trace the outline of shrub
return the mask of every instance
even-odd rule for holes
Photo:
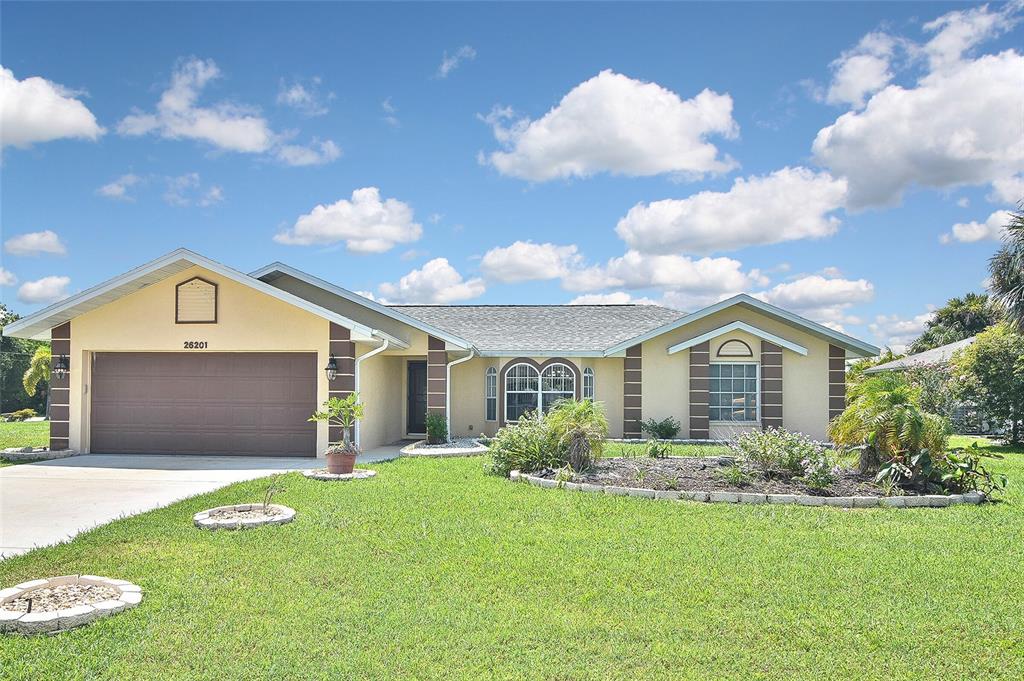
[[[23,421],[29,418],[33,418],[38,415],[35,409],[29,408],[24,408],[11,413],[7,418],[11,421]]]
[[[739,465],[734,464],[720,469],[716,473],[717,477],[735,487],[742,487],[750,483],[752,478],[748,472]]]
[[[533,472],[548,468],[556,469],[565,466],[568,460],[567,447],[554,433],[544,416],[536,412],[527,412],[516,423],[507,425],[498,430],[490,445],[490,460],[488,464],[489,471],[495,474],[506,476],[513,470]]]
[[[666,458],[672,453],[672,447],[670,443],[655,439],[651,439],[645,443],[644,448],[646,456],[650,458]]]
[[[652,438],[662,440],[675,438],[678,434],[681,428],[679,421],[672,417],[668,417],[664,419],[658,420],[650,418],[641,424],[641,430]]]
[[[782,474],[793,476],[804,473],[805,468],[802,462],[817,456],[822,448],[802,433],[791,432],[778,428],[770,428],[764,431],[758,430],[750,431],[740,436],[731,448],[739,458],[754,464],[767,476]]]
[[[427,443],[432,445],[441,444],[447,442],[448,436],[446,417],[442,414],[437,412],[428,412],[425,419],[425,423],[427,435]]]
[[[600,457],[608,430],[608,422],[601,404],[588,400],[579,401],[568,399],[559,401],[547,415],[546,420],[552,434],[565,449],[568,464],[573,470],[578,472],[588,469],[592,464],[595,458]]]
[[[1002,459],[1002,455],[983,453],[974,442],[970,448],[953,450],[946,454],[946,469],[942,476],[942,480],[947,492],[952,493],[959,493],[973,491],[980,491],[988,495],[1006,488],[1008,480],[1005,474],[993,474],[980,463],[982,458]]]
[[[825,490],[835,482],[840,473],[840,469],[835,463],[824,448],[819,445],[814,445],[813,449],[801,463],[803,474],[798,478],[809,488],[815,490]]]

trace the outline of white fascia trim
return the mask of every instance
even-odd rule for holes
[[[806,356],[808,352],[807,348],[770,333],[741,321],[736,321],[690,339],[668,347],[668,354],[673,354],[733,331],[740,330],[790,350],[798,354]]]
[[[472,349],[473,345],[468,341],[400,312],[394,310],[377,302],[331,283],[316,276],[279,262],[276,262],[251,272],[249,276],[259,279],[267,275],[275,272],[288,275],[303,281],[308,284],[322,289],[417,329],[441,339],[456,346],[460,349]]]
[[[787,311],[759,300],[747,294],[739,294],[674,321],[604,350],[606,355],[612,355],[622,351],[636,344],[641,343],[738,304],[745,304],[769,315],[775,316],[815,334],[826,337],[845,349],[853,351],[857,356],[866,357],[877,356],[880,352],[879,348]]]
[[[362,336],[361,340],[368,340],[381,334],[371,328],[258,280],[187,249],[180,248],[166,255],[88,289],[6,326],[4,334],[14,337],[22,329],[37,324],[51,316],[72,310],[75,306],[115,289],[119,286],[144,276],[181,260],[209,270],[243,285],[250,287],[277,299],[349,328],[355,334]]]
[[[602,358],[606,356],[606,353],[601,351],[582,351],[548,350],[539,351],[533,350],[492,350],[479,352],[477,356],[484,358],[527,357],[561,357]]]

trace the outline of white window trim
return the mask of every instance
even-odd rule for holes
[[[596,400],[596,376],[594,371],[590,366],[583,369],[582,374],[581,397],[584,399]],[[588,377],[590,384],[590,396],[587,395],[587,389]]]
[[[537,377],[537,410],[544,414],[544,394],[558,395],[555,401],[559,399],[564,399],[565,392],[543,391],[543,376],[545,372],[554,367],[564,367],[568,372],[572,382],[572,389],[568,391],[575,399],[577,383],[577,373],[571,365],[563,362],[555,362],[547,365],[540,369],[532,364],[525,362],[517,362],[505,368],[503,384],[504,392],[502,415],[505,423],[516,422],[508,419],[508,394],[529,394],[534,391],[524,390],[508,390],[508,383],[509,375],[517,366],[527,366],[535,372]]]
[[[565,399],[565,391],[544,391],[543,386],[543,381],[544,373],[555,367],[563,367],[567,370],[572,382],[571,389],[567,392],[571,393],[573,399],[575,399],[576,393],[576,382],[577,378],[572,366],[562,362],[555,362],[543,367],[539,374],[540,379],[538,384],[539,402],[538,402],[541,413],[545,413],[544,402],[544,393],[558,395],[555,402],[561,399]]]
[[[540,386],[541,381],[540,372],[536,367],[529,363],[523,362],[518,362],[508,367],[504,372],[503,382],[504,394],[502,415],[506,423],[514,423],[519,419],[511,420],[508,417],[508,398],[510,394],[528,394],[533,393],[537,395],[537,408],[540,409],[540,401],[541,397]],[[536,391],[522,390],[508,390],[508,384],[509,376],[517,366],[525,366],[530,368],[537,376],[537,387]]]
[[[496,422],[498,419],[498,370],[494,367],[488,367],[485,372],[485,421],[490,422]],[[488,406],[492,399],[494,403],[494,418],[488,418]],[[490,394],[491,386],[489,381],[493,377],[493,395]]]
[[[756,415],[754,420],[717,420],[709,419],[709,424],[720,425],[729,425],[733,424],[750,425],[761,424],[761,378],[760,363],[755,361],[726,361],[724,362],[710,362],[710,366],[721,365],[729,365],[733,366],[740,365],[751,365],[755,366],[755,395]],[[710,388],[709,391],[709,411],[711,407],[710,402]],[[711,379],[709,370],[709,383]]]

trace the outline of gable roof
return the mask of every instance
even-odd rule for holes
[[[635,335],[684,317],[685,313],[654,305],[391,305],[390,309],[471,340],[482,356],[510,356],[521,355],[546,356],[561,355],[584,356],[605,356],[607,348]]]
[[[899,359],[877,365],[868,369],[863,373],[870,374],[893,370],[903,370],[928,366],[942,365],[948,363],[955,352],[971,345],[975,341],[976,335],[972,337],[915,354]]]
[[[143,265],[56,303],[35,313],[11,323],[4,328],[4,334],[11,337],[47,339],[52,328],[194,266],[198,266],[350,329],[355,339],[387,338],[390,342],[404,348],[406,344],[401,340],[314,304],[212,260],[187,249],[181,248]]]
[[[673,321],[669,322],[659,327],[638,335],[606,349],[605,354],[610,355],[619,353],[634,345],[679,328],[733,306],[742,306],[759,312],[769,317],[788,324],[845,349],[857,356],[867,357],[879,354],[879,348],[827,327],[757,299],[747,294],[739,294]]]
[[[784,348],[788,349],[798,354],[806,356],[808,352],[807,348],[747,323],[740,321],[735,321],[690,339],[673,345],[668,348],[668,353],[673,354],[687,349],[735,330],[740,330]]]

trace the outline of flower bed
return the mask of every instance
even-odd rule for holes
[[[232,530],[245,529],[267,525],[280,525],[293,521],[296,513],[292,508],[274,504],[238,504],[209,509],[195,514],[193,518],[195,525],[200,528],[213,530],[220,529]]]
[[[445,443],[434,445],[427,444],[425,440],[418,441],[401,449],[399,454],[407,456],[442,457],[465,456],[475,456],[485,454],[488,450],[487,446],[474,438],[459,438]]]
[[[0,591],[0,633],[29,635],[46,633],[52,634],[87,624],[97,619],[118,613],[138,605],[142,599],[141,588],[127,581],[89,575],[72,575],[30,581]]]

